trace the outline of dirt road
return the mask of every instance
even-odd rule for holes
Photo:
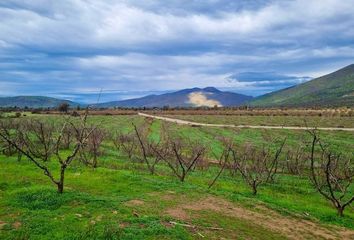
[[[247,125],[243,125],[221,124],[215,124],[201,123],[171,118],[141,113],[138,113],[139,116],[147,117],[161,120],[178,124],[194,126],[218,127],[235,128],[242,128],[263,129],[278,129],[299,130],[310,130],[315,128],[309,127],[285,126],[275,126]],[[326,127],[319,127],[315,129],[326,131],[347,131],[354,132],[354,128],[348,128]]]

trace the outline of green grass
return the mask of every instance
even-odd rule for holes
[[[166,225],[170,220],[179,221],[165,214],[166,210],[187,202],[197,202],[208,196],[213,196],[227,200],[250,210],[261,203],[285,216],[312,220],[328,226],[342,226],[354,230],[354,211],[352,207],[347,208],[343,218],[337,217],[335,209],[314,190],[307,178],[282,174],[277,177],[275,183],[261,186],[257,196],[253,196],[249,188],[240,177],[232,177],[225,173],[210,191],[207,186],[218,170],[213,167],[206,171],[196,171],[186,178],[186,183],[180,183],[172,174],[168,167],[162,164],[157,167],[158,175],[150,175],[143,164],[132,163],[123,155],[115,151],[110,143],[104,142],[104,155],[99,158],[99,168],[93,169],[83,166],[76,161],[67,169],[64,193],[61,195],[56,193],[55,187],[46,176],[31,163],[24,159],[19,163],[15,157],[0,156],[0,239],[199,239],[198,232],[210,239],[230,238],[245,239],[285,239],[283,235],[249,221],[211,211],[202,211],[197,213],[191,223],[200,226],[216,226],[226,230],[222,231],[193,230],[179,226],[170,226]],[[239,143],[250,141],[260,145],[266,143],[262,136],[269,133],[264,131],[248,129],[237,131],[226,129],[173,126],[176,134],[194,139],[210,147],[211,151],[220,152],[221,146],[216,136],[231,136]],[[132,121],[141,125],[144,119],[134,116],[96,116],[89,119],[93,123],[101,122],[108,130],[119,129],[127,132],[132,130]],[[354,138],[352,133],[339,132],[323,133],[322,137],[327,137],[337,150],[345,149],[350,152],[353,148]],[[295,146],[300,140],[304,140],[304,135],[297,131],[277,130],[270,133],[277,138],[287,136],[290,146]],[[161,122],[155,120],[150,128],[152,138],[158,140]],[[134,199],[140,199],[145,204],[133,206],[126,203]],[[53,161],[48,165],[57,177],[58,165]],[[37,116],[49,121],[60,121],[56,116]],[[175,197],[168,199],[163,197],[173,192]],[[350,191],[354,192],[353,186]]]
[[[247,125],[256,125],[279,126],[303,126],[316,127],[354,127],[354,117],[350,116],[334,116],[330,117],[324,116],[266,116],[258,115],[254,116],[240,115],[165,115],[168,117],[191,121],[203,123],[220,124]]]

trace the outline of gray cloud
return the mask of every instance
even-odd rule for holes
[[[143,89],[147,91],[160,91],[197,86],[201,87],[214,86],[254,95],[307,80],[301,76],[315,77],[352,63],[354,59],[354,28],[354,1],[317,0],[277,1],[178,0],[166,1],[148,1],[128,0],[115,1],[71,0],[55,1],[35,0],[31,1],[10,0],[0,3],[0,87],[0,94],[23,94],[88,93],[102,89],[108,90],[133,91],[137,89]],[[254,72],[273,75],[264,80],[251,78],[244,80],[238,75],[234,81],[228,81],[235,72],[241,73]]]

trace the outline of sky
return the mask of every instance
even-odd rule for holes
[[[163,93],[185,88],[213,86],[220,89],[255,96],[304,82],[339,69],[354,62],[354,0],[240,0],[236,1],[224,0],[64,0],[57,1],[39,0],[0,0],[0,96],[31,95],[42,95],[69,99],[81,102],[91,102],[96,100],[101,91],[101,101],[109,101]]]

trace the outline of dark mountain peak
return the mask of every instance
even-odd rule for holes
[[[221,91],[214,87],[207,87],[201,90],[204,90],[202,91],[209,92],[217,93],[221,92]]]
[[[180,90],[175,93],[185,93],[189,94],[187,93],[197,92],[201,92],[201,91],[213,93],[220,93],[222,92],[214,87],[210,87],[202,88],[194,87],[196,88],[192,88]]]
[[[194,87],[196,88],[183,89],[176,92],[175,93],[187,94],[190,93],[195,92],[203,90],[200,88]]]
[[[243,104],[252,99],[252,97],[240,94],[229,92],[224,92],[212,87],[200,88],[196,88],[192,88],[180,90],[175,92],[167,93],[160,95],[148,96],[140,98],[130,99],[119,101],[104,103],[96,105],[98,107],[160,107],[166,106],[175,107],[192,107],[207,106],[212,107],[216,105],[221,106],[239,106]],[[201,93],[194,95],[190,93]],[[214,94],[207,94],[212,93]]]

